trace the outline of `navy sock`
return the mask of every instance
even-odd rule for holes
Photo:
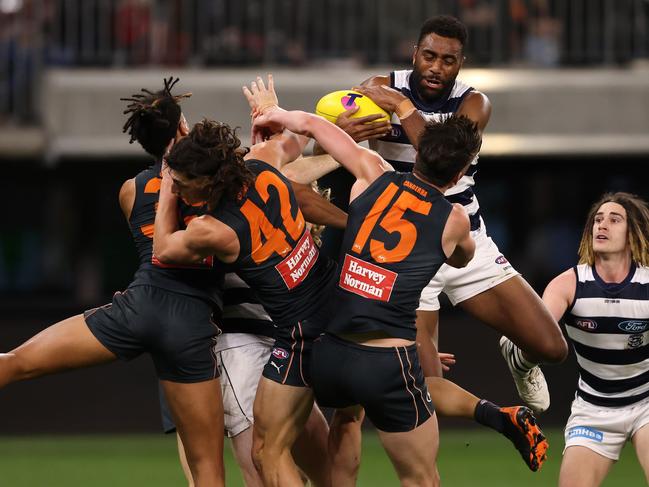
[[[504,431],[504,419],[499,407],[496,405],[482,398],[477,405],[474,412],[474,417],[477,422],[483,425],[491,428],[501,433]]]

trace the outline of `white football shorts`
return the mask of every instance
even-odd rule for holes
[[[217,364],[220,374],[220,380],[223,398],[224,412],[224,422],[225,432],[229,438],[236,436],[253,425],[253,406],[258,384],[264,367],[268,359],[274,340],[256,336],[257,340],[221,350],[216,352]]]
[[[427,311],[440,310],[439,293],[444,292],[454,306],[461,302],[489,289],[519,274],[499,250],[497,246],[487,234],[484,222],[481,222],[481,228],[471,233],[476,245],[474,257],[466,267],[459,269],[443,264],[431,281],[422,291],[418,310]]]
[[[594,405],[577,396],[572,404],[571,413],[565,429],[565,445],[563,453],[571,446],[583,446],[607,458],[617,461],[621,451],[626,441],[631,439],[636,432],[649,423],[649,398],[627,406],[619,407],[605,407]]]

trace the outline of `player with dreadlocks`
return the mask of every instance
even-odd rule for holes
[[[213,349],[216,359],[218,372],[222,374],[221,385],[223,409],[213,410],[214,414],[224,416],[224,428],[216,434],[222,436],[224,431],[231,438],[234,454],[246,483],[249,487],[261,485],[261,480],[252,462],[250,452],[252,437],[252,405],[261,369],[269,353],[268,342],[274,335],[274,324],[268,320],[265,311],[255,304],[254,296],[243,298],[246,291],[233,283],[240,282],[234,274],[226,274],[223,313],[218,323],[223,332]],[[173,124],[176,119],[178,101],[188,95],[172,97],[171,90],[176,81],[170,79],[165,81],[165,98],[148,90],[125,100],[132,103],[125,112],[131,114],[123,129],[129,132],[132,141],[136,140],[155,158],[156,162],[138,187],[146,187],[150,177],[156,180],[154,200],[157,204],[161,160],[161,150],[187,133],[186,122],[181,113],[178,124],[180,129],[179,133],[172,132],[158,114],[171,110]],[[300,442],[301,450],[296,457],[300,466],[317,485],[327,471],[318,465],[326,452],[327,425],[319,410],[314,407]],[[311,218],[322,221],[323,213],[331,224],[341,219],[341,213],[332,215],[331,208],[307,186],[294,184],[299,201]],[[331,166],[330,162],[322,160],[308,160],[292,165],[293,177],[305,182],[309,181],[305,166],[318,162]],[[185,205],[181,200],[179,207],[184,224],[194,216],[205,212],[205,207]],[[167,401],[162,401],[164,429],[169,433],[177,429],[169,410]],[[185,449],[179,436],[179,450],[184,470],[190,485],[194,485],[193,474],[187,469]],[[247,175],[235,170],[221,175],[223,179],[233,182]],[[163,142],[150,147],[150,140],[156,140],[162,134]],[[247,151],[242,148],[236,148],[239,156]],[[171,97],[176,103],[170,103]]]
[[[221,276],[212,270],[211,258],[192,266],[178,267],[160,265],[152,251],[152,233],[160,181],[159,174],[163,155],[172,141],[187,134],[188,130],[178,102],[189,95],[172,96],[171,90],[179,79],[165,79],[164,89],[156,93],[146,90],[127,99],[131,103],[125,112],[130,115],[124,127],[133,141],[138,141],[147,152],[155,158],[155,164],[124,183],[119,194],[120,206],[128,222],[139,256],[139,265],[132,282],[125,291],[115,293],[112,303],[87,311],[52,325],[10,352],[0,355],[0,387],[21,380],[117,360],[129,360],[145,352],[150,354],[163,387],[186,450],[188,462],[196,487],[224,486],[223,449],[223,409],[220,389],[212,347],[219,330],[211,319],[213,309],[221,307]]]

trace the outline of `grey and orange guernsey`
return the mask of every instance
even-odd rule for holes
[[[453,207],[436,188],[419,179],[411,173],[390,172],[383,174],[349,205],[349,215],[341,252],[339,275],[332,299],[331,314],[326,333],[314,348],[312,374],[316,398],[321,405],[338,408],[361,404],[375,427],[385,432],[403,432],[413,430],[428,420],[435,411],[424,380],[415,345],[394,347],[369,346],[352,340],[351,335],[369,334],[374,336],[401,338],[414,342],[416,334],[415,317],[420,293],[446,259],[440,239]]]
[[[223,273],[215,269],[211,258],[190,266],[163,265],[153,255],[153,233],[156,209],[161,181],[161,164],[157,163],[135,176],[135,197],[129,220],[129,224],[139,257],[139,265],[132,282],[124,292],[116,292],[111,303],[85,312],[84,317],[89,329],[102,344],[122,360],[130,360],[145,352],[150,353],[159,378],[175,382],[195,382],[213,379],[218,376],[213,348],[220,330],[213,320],[213,313],[221,311]],[[180,216],[186,223],[197,214],[197,208],[183,206]]]
[[[220,309],[222,308],[223,272],[215,272],[214,257],[208,257],[201,263],[185,265],[169,264],[161,263],[153,254],[153,236],[155,217],[161,183],[161,163],[157,163],[135,176],[135,186],[136,196],[129,220],[129,225],[139,258],[139,266],[130,287],[141,285],[150,285],[178,293],[197,297],[211,302]],[[192,219],[204,213],[203,205],[191,206],[180,204],[179,209],[182,227]]]
[[[312,341],[321,335],[324,327],[325,308],[335,275],[335,263],[322,257],[308,230],[289,181],[275,168],[260,160],[249,159],[245,161],[246,166],[255,176],[254,185],[248,188],[239,200],[221,205],[210,215],[235,230],[240,244],[240,254],[230,267],[253,289],[260,303],[276,326],[275,335],[276,341],[263,374],[269,379],[282,384],[304,387],[309,387],[309,363]]]
[[[579,372],[577,395],[586,401],[597,406],[614,407],[627,406],[649,397],[649,268],[633,264],[628,275],[621,283],[609,284],[603,281],[592,266],[583,264],[575,267],[577,282],[574,301],[564,316],[567,334],[573,344],[577,359]]]
[[[411,173],[386,172],[350,204],[348,222],[339,260],[340,266],[335,298],[336,306],[328,328],[329,332],[336,334],[384,331],[388,336],[414,340],[416,335],[415,319],[420,293],[447,258],[442,250],[441,237],[452,206],[436,188],[425,183]]]

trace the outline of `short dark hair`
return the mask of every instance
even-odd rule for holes
[[[468,33],[466,27],[461,21],[454,17],[449,15],[440,15],[428,19],[424,23],[421,28],[417,43],[419,45],[426,36],[432,33],[448,38],[457,39],[461,44],[463,49],[468,39]]]
[[[476,123],[465,116],[458,116],[454,115],[440,122],[428,122],[420,137],[417,156],[414,169],[426,179],[435,185],[441,187],[447,185],[461,170],[467,166],[480,149],[481,141],[481,136]]]
[[[129,98],[120,98],[121,101],[131,102],[123,113],[130,115],[123,127],[123,132],[128,132],[130,138],[129,143],[136,141],[143,147],[145,151],[158,160],[161,160],[168,145],[176,135],[181,115],[179,100],[192,95],[189,93],[176,96],[172,95],[171,90],[180,79],[171,77],[164,80],[164,89],[154,92],[142,87],[141,92]]]
[[[207,204],[210,211],[214,210],[224,198],[233,202],[240,197],[254,180],[253,174],[245,165],[243,158],[247,151],[239,147],[241,143],[236,134],[236,130],[224,123],[204,118],[202,122],[196,123],[188,135],[176,143],[166,157],[166,162],[170,168],[183,174],[190,179],[194,179],[205,176],[209,177],[209,194],[207,198]]]

